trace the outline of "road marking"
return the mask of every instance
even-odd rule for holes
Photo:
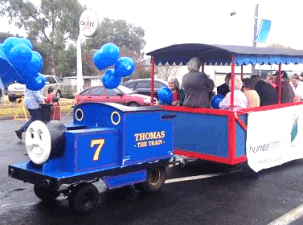
[[[272,222],[267,225],[287,225],[297,220],[298,219],[303,216],[303,204],[298,207],[285,214]]]
[[[194,180],[203,179],[219,176],[224,175],[224,173],[216,173],[218,174],[213,174],[201,175],[186,177],[177,178],[171,179],[166,180],[165,183],[173,183],[187,181]]]

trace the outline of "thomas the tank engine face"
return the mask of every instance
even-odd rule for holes
[[[33,163],[37,165],[41,165],[48,161],[51,158],[57,156],[62,156],[64,152],[65,139],[64,135],[65,131],[65,127],[64,124],[58,121],[51,121],[46,124],[38,120],[31,123],[26,132],[25,143],[27,152],[29,157]]]
[[[26,132],[26,135],[25,142],[28,155],[32,162],[39,165],[45,163],[48,159],[50,155],[51,149],[51,135],[47,127],[43,122],[39,121],[33,121],[35,122],[31,123]]]

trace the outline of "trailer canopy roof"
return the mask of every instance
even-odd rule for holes
[[[188,43],[182,44],[173,45],[155,50],[146,54],[149,55],[154,56],[155,64],[157,65],[161,63],[163,65],[167,63],[171,65],[175,64],[178,65],[182,64],[184,65],[188,62],[190,58],[194,57],[198,57],[204,64],[209,65],[231,65],[231,55],[234,55],[234,60],[236,65],[246,65],[250,64],[254,65],[258,64],[262,65],[265,64],[269,65],[278,64],[303,64],[303,50],[284,49],[272,48],[258,48],[245,46],[227,45],[205,44]]]

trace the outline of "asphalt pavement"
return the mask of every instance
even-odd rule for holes
[[[107,190],[102,182],[96,183],[100,193],[100,201],[98,207],[89,215],[82,217],[76,215],[69,209],[67,199],[62,196],[52,203],[43,203],[35,195],[33,191],[33,185],[10,178],[7,174],[7,168],[9,164],[20,162],[28,159],[25,150],[24,142],[19,140],[13,131],[20,127],[25,121],[2,120],[0,124],[0,225],[23,224],[29,225],[34,224],[54,224],[59,225],[76,224],[143,224],[174,224],[249,225],[286,224],[288,223],[272,223],[293,210],[303,206],[303,191],[302,187],[303,181],[303,160],[297,160],[278,167],[262,171],[256,175],[251,175],[239,170],[234,170],[230,167],[218,164],[204,162],[195,160],[187,163],[185,167],[179,167],[167,169],[168,179],[162,190],[152,195],[144,195],[131,186],[126,187],[115,190]],[[288,224],[303,224],[303,220],[299,211],[295,220]],[[71,123],[71,117],[65,117],[62,122]]]

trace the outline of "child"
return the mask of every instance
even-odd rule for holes
[[[52,104],[54,101],[54,95],[53,91],[54,91],[53,87],[50,86],[48,90],[48,94],[46,96],[45,103]]]

